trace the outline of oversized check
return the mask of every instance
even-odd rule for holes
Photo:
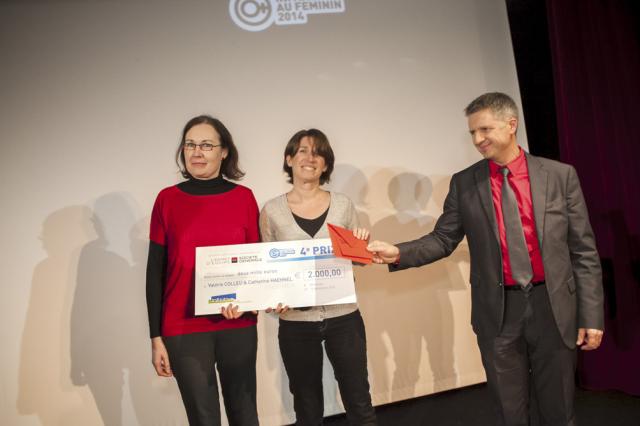
[[[334,257],[330,238],[305,240],[221,246],[196,247],[195,295],[195,315],[220,314],[220,308],[231,303],[239,306],[240,311],[259,310],[275,306],[279,303],[293,307],[300,307],[352,303],[356,302],[352,265],[350,260]]]

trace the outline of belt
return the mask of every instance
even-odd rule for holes
[[[517,284],[513,285],[506,285],[505,284],[504,289],[508,291],[519,291],[528,292],[534,287],[545,285],[545,281],[540,281],[538,282],[532,282],[528,284],[525,286],[521,286]]]

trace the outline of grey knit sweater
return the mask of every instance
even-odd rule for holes
[[[313,238],[298,226],[287,203],[286,193],[268,201],[261,210],[260,217],[260,230],[263,242],[301,240]],[[348,229],[352,229],[358,226],[357,213],[350,199],[342,193],[330,192],[331,199],[328,213],[324,223],[313,239],[330,238],[326,224],[331,223]],[[342,304],[338,305],[317,306],[307,310],[289,310],[280,316],[283,320],[300,321],[321,321],[327,318],[338,317],[353,312],[357,309],[357,304]]]

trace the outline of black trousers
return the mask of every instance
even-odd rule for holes
[[[279,333],[280,350],[289,381],[290,390],[294,398],[294,407],[296,414],[296,426],[315,426],[322,425],[324,404],[322,383],[323,343],[329,360],[333,368],[347,416],[350,425],[371,426],[377,423],[369,392],[366,351],[366,340],[364,324],[359,310],[349,314],[316,322],[280,320]]]
[[[505,309],[503,327],[500,334],[492,339],[484,339],[479,336],[478,341],[489,387],[495,403],[499,420],[496,424],[508,426],[529,425],[530,389],[535,392],[538,408],[538,414],[541,424],[557,426],[575,425],[574,409],[576,350],[568,348],[561,338],[554,319],[546,286],[534,287],[529,293],[517,290],[505,290]]]
[[[170,365],[178,384],[190,426],[219,426],[222,422],[215,369],[218,371],[227,417],[231,426],[258,426],[256,399],[256,369],[257,333],[255,325],[250,327],[164,337],[163,340],[168,351]]]

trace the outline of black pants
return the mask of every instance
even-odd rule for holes
[[[530,389],[534,390],[538,405],[538,414],[541,424],[557,426],[575,425],[574,408],[576,351],[565,346],[555,323],[546,286],[535,287],[528,293],[515,290],[505,291],[505,309],[503,327],[501,333],[493,339],[484,339],[478,336],[478,341],[489,387],[497,407],[499,420],[496,424],[509,426],[529,424]]]
[[[170,365],[178,384],[190,426],[219,426],[221,422],[220,406],[215,368],[218,370],[227,417],[231,426],[258,426],[258,420],[256,402],[256,368],[257,334],[255,325],[250,327],[164,337],[163,340],[168,351]]]
[[[329,359],[333,367],[348,420],[351,425],[363,426],[376,425],[376,418],[369,392],[366,352],[366,339],[364,325],[359,310],[349,314],[316,322],[280,320],[279,333],[280,351],[289,380],[290,390],[294,398],[294,407],[296,414],[296,426],[315,426],[322,425],[324,404],[322,383],[323,341]]]

